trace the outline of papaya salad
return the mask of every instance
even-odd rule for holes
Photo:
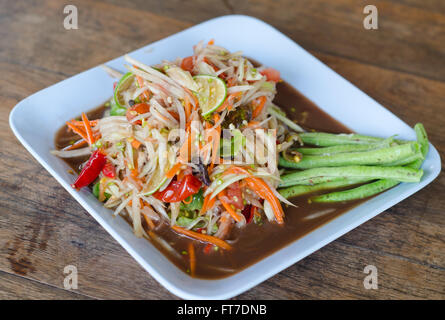
[[[292,227],[281,233],[296,234],[295,225],[305,225],[305,220],[298,221],[285,217],[283,205],[297,207],[287,199],[313,193],[313,198],[304,198],[304,203],[293,202],[303,209],[311,202],[327,203],[356,200],[371,196],[402,182],[418,182],[422,174],[419,165],[424,157],[426,136],[422,127],[418,127],[422,142],[409,142],[347,134],[320,133],[309,130],[310,122],[290,120],[275,102],[277,87],[283,85],[279,71],[244,58],[241,52],[231,52],[212,41],[195,45],[191,56],[148,66],[130,56],[125,56],[127,73],[121,74],[109,68],[110,73],[118,79],[114,84],[113,95],[99,114],[83,114],[78,118],[67,122],[63,132],[71,135],[70,140],[52,153],[64,159],[80,159],[76,164],[77,177],[71,186],[78,190],[88,186],[103,205],[128,220],[137,237],[145,237],[177,260],[190,275],[195,276],[201,264],[210,259],[224,263],[230,260],[228,253],[235,252],[236,242],[255,225],[255,238],[264,232],[269,238],[263,243],[275,243],[272,234],[281,232],[289,222]],[[241,256],[254,249],[255,243],[244,251],[239,250]],[[235,272],[228,262],[225,266],[227,274]],[[339,189],[343,190],[320,195],[320,191]],[[346,196],[344,188],[354,186]],[[404,166],[415,161],[418,167]],[[178,245],[175,239],[187,240]]]

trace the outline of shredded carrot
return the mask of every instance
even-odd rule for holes
[[[167,110],[172,117],[176,119],[178,121],[180,120],[179,115],[178,113],[172,110]]]
[[[204,215],[208,210],[212,209],[215,203],[216,199],[216,197],[210,198],[211,196],[211,194],[208,194],[204,199],[203,205],[200,212],[200,215]]]
[[[130,170],[132,178],[137,179],[138,179],[139,172],[137,168],[132,169]]]
[[[247,127],[255,127],[259,125],[259,122],[257,121],[253,121],[253,120],[249,122],[248,121]]]
[[[219,71],[219,68],[214,64],[206,57],[202,60],[213,68],[215,72]]]
[[[204,199],[204,203],[201,209],[200,214],[200,215],[204,215],[208,210],[212,209],[216,201],[216,197],[210,198],[211,194],[208,194]]]
[[[172,120],[162,114],[158,113],[157,116],[158,116],[164,120],[166,121],[170,121]]]
[[[68,147],[64,148],[64,150],[74,150],[79,148],[85,145],[86,143],[87,145],[87,141],[83,139],[81,139],[75,142],[75,143]]]
[[[237,214],[235,210],[231,207],[231,205],[224,201],[222,196],[226,195],[224,190],[218,194],[218,197],[221,203],[228,212],[232,217],[235,221],[239,222],[243,221],[242,220],[239,214]]]
[[[148,91],[149,90],[145,90],[141,95],[148,101],[150,99],[150,95]],[[143,80],[140,76],[136,76],[137,81],[140,88],[141,87],[142,89],[143,85]]]
[[[94,138],[93,133],[91,128],[90,123],[85,113],[82,113],[82,117],[84,124],[85,129],[87,136],[88,139],[87,140],[91,146],[94,142]]]
[[[171,177],[172,179],[181,168],[182,164],[182,163],[179,162],[177,163],[166,173],[166,177],[170,179]]]
[[[147,224],[150,228],[150,229],[154,229],[155,227],[155,226],[152,220],[144,213],[143,214],[144,218]]]
[[[197,108],[199,106],[199,102],[197,98],[192,92],[192,91],[185,87],[183,87],[183,88],[192,98],[195,104],[195,108]]]
[[[190,117],[191,113],[191,106],[188,96],[186,95],[184,99],[184,110],[185,108],[186,121],[188,121]]]
[[[190,157],[190,152],[192,140],[192,136],[190,126],[188,126],[186,130],[188,134],[187,140],[184,142],[179,151],[179,155],[178,159],[182,161],[183,162],[188,162],[188,160]]]
[[[217,132],[218,137],[217,139],[213,139],[212,137],[213,142],[212,155],[210,169],[209,167],[210,172],[213,170],[214,166],[216,163],[219,153],[221,131],[221,127],[220,125],[215,128]],[[214,113],[214,122],[217,123],[220,119],[219,115],[216,113]]]
[[[267,184],[261,179],[254,177],[245,178],[247,183],[249,187],[253,190],[262,198],[268,201],[271,205],[273,209],[276,219],[279,224],[284,224],[284,212],[282,208],[281,204],[278,199],[273,193]]]
[[[141,145],[142,143],[136,139],[133,139],[131,142],[131,144],[134,149],[138,149]]]
[[[208,201],[210,198],[210,194],[204,197],[204,199],[203,204],[200,211],[200,215],[202,215],[206,213],[207,209],[207,205]]]
[[[282,208],[281,204],[279,200],[273,193],[269,186],[261,179],[253,176],[250,172],[241,167],[233,166],[224,172],[227,173],[238,173],[250,175],[245,180],[251,190],[252,190],[260,197],[268,201],[272,207],[276,219],[279,224],[284,224],[284,212]]]
[[[265,105],[266,100],[267,100],[265,96],[262,96],[254,100],[252,104],[253,104],[254,108],[252,115],[252,118],[256,118],[261,112],[263,109]]]
[[[193,245],[194,244],[190,242],[188,247],[189,249],[190,267],[190,275],[193,277],[195,273],[196,266],[196,262],[195,249]]]
[[[195,232],[175,225],[176,226],[172,226],[172,229],[179,233],[194,239],[204,242],[213,244],[224,249],[229,250],[233,248],[226,242],[225,241],[213,236],[208,235]]]
[[[216,197],[214,197],[210,199],[207,204],[207,208],[208,210],[212,209],[216,201]]]
[[[138,178],[137,175],[133,176],[133,170],[132,173],[131,172],[130,176],[126,176],[123,180],[124,183],[126,183],[128,182],[132,184],[140,191],[143,189],[143,180]],[[131,181],[130,179],[131,177]]]
[[[150,217],[146,214],[142,212],[142,213],[147,224],[150,228],[150,229],[154,229],[155,227],[155,225]],[[142,204],[141,207],[149,207],[151,210],[151,206],[146,202],[143,202],[142,200]]]
[[[233,77],[227,80],[227,86],[230,87],[235,86],[237,82],[235,78]]]
[[[72,120],[71,123],[77,126],[81,126],[84,127],[84,121]],[[89,125],[93,127],[97,125],[99,120],[89,120]]]
[[[268,201],[271,205],[273,209],[278,224],[284,224],[284,212],[282,208],[281,204],[277,198],[272,192],[266,184],[261,179],[255,178],[247,178],[248,185],[252,189],[261,197]]]
[[[220,107],[215,111],[220,112],[226,109],[231,110],[233,107],[233,103],[242,96],[243,92],[238,92],[228,95],[227,97]]]
[[[211,151],[213,143],[211,142],[208,143],[204,145],[203,142],[200,142],[201,157],[204,159],[207,159],[209,154]]]
[[[66,122],[67,126],[76,133],[81,136],[84,140],[88,142],[89,141],[86,133],[81,130],[81,129],[77,127],[73,124],[69,122]]]
[[[144,204],[143,200],[139,198],[139,201],[141,209],[144,207]],[[133,203],[131,199],[128,203],[129,206],[132,206]]]
[[[202,146],[201,151],[202,157],[206,160],[213,147],[213,141],[212,143],[213,136],[210,134],[214,131],[212,130],[210,130],[212,126],[212,125],[209,121],[205,121],[204,125],[205,129],[205,134],[204,132],[205,140],[206,144]]]

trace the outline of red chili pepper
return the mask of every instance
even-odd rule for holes
[[[107,177],[111,178],[115,178],[116,174],[115,173],[115,168],[113,164],[107,161],[102,170],[102,173]]]
[[[173,202],[179,202],[198,192],[202,185],[201,181],[197,178],[190,174],[185,176],[182,180],[175,180],[171,182],[167,188],[162,191],[158,191],[152,195],[161,201],[170,203]]]
[[[91,183],[98,177],[101,171],[104,167],[106,163],[106,156],[97,149],[91,156],[74,183],[71,186],[76,189],[79,189],[89,185]]]

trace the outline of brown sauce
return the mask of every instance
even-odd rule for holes
[[[223,278],[238,272],[291,243],[332,220],[359,204],[362,200],[353,202],[334,204],[308,204],[308,196],[301,196],[291,200],[299,207],[285,207],[285,225],[281,226],[265,221],[261,226],[251,222],[243,229],[233,228],[228,240],[233,240],[233,249],[229,251],[212,249],[209,253],[204,253],[205,244],[195,241],[196,263],[195,277],[209,279]],[[282,82],[277,85],[277,94],[274,102],[285,110],[290,118],[297,120],[304,128],[319,131],[335,133],[350,133],[351,130],[321,110],[312,102],[287,83]],[[187,271],[189,267],[189,261],[188,254],[184,254],[188,249],[189,239],[174,232],[167,224],[163,224],[156,231],[156,235],[168,242],[181,255],[181,259],[168,252],[157,243],[153,241],[154,245],[160,250],[181,270]],[[56,136],[55,146],[60,149],[67,146],[71,142],[78,138],[68,131],[66,126],[59,130]],[[77,159],[67,159],[66,161],[75,171],[79,172],[79,165],[86,160],[85,156]],[[89,119],[96,119],[102,116],[104,108],[100,107],[88,113]]]
[[[57,132],[55,138],[55,148],[59,150],[69,146],[76,141],[79,140],[79,135],[68,129],[67,125],[63,125]],[[87,159],[88,161],[89,156],[83,156],[79,157],[63,159],[76,173],[80,173],[80,167]],[[106,107],[103,105],[87,112],[85,113],[89,119],[99,119],[103,117]],[[81,120],[81,117],[79,117],[74,120]]]

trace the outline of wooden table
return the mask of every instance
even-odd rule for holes
[[[78,7],[80,29],[67,31],[63,27],[65,2],[54,0],[30,1],[1,1],[0,8],[0,191],[0,299],[162,299],[175,298],[138,265],[114,239],[68,195],[22,146],[13,135],[8,124],[9,113],[17,102],[37,91],[82,71],[213,17],[235,13],[255,16],[275,26],[336,71],[411,125],[419,121],[424,123],[432,142],[444,158],[445,152],[445,2],[441,0],[414,0],[370,1],[379,9],[379,30],[364,30],[363,23],[365,1],[343,0],[245,1],[241,0],[135,1],[102,0],[96,1],[68,1]],[[441,176],[426,188],[265,282],[238,297],[245,299],[445,299],[445,174]],[[64,267],[70,264],[78,266],[79,288],[71,291],[63,289]],[[370,264],[378,268],[378,290],[366,290],[363,285],[365,266]]]

